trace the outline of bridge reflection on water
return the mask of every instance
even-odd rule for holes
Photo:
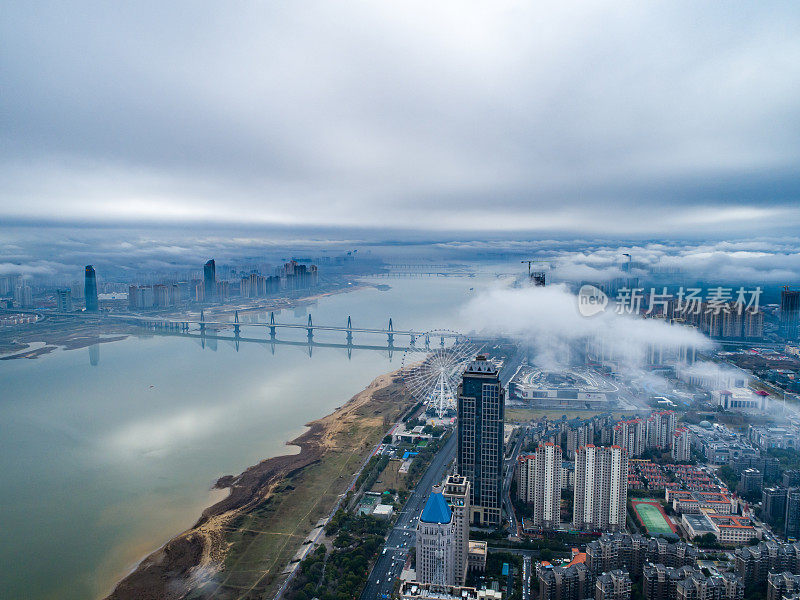
[[[451,331],[438,331],[434,333],[411,330],[395,330],[390,317],[386,329],[353,327],[351,317],[348,316],[346,326],[319,325],[314,323],[310,313],[306,324],[275,322],[274,313],[270,313],[269,321],[262,323],[240,323],[237,310],[233,322],[207,321],[202,310],[200,320],[167,320],[132,316],[118,317],[147,329],[155,334],[198,339],[204,348],[208,345],[214,351],[218,340],[233,342],[238,352],[239,344],[243,342],[268,345],[273,354],[276,346],[284,345],[307,348],[310,357],[314,348],[330,348],[345,349],[350,359],[353,350],[365,350],[387,352],[390,360],[394,352],[404,352],[410,349],[421,349],[430,350],[437,347],[445,347],[450,341],[463,338],[462,334]],[[345,334],[344,343],[317,340],[314,335],[321,332],[339,332]],[[278,330],[305,331],[306,340],[278,339]],[[374,336],[385,337],[386,344],[355,343],[354,334],[364,337]],[[255,328],[265,329],[269,336],[257,337],[243,334],[243,330],[251,330]],[[405,340],[405,344],[395,345],[395,337]],[[221,333],[220,330],[233,330],[232,335]]]
[[[239,334],[226,334],[203,332],[185,332],[165,330],[155,330],[154,334],[194,339],[200,342],[201,346],[215,351],[218,342],[230,342],[238,352],[240,343],[253,343],[267,346],[274,355],[277,346],[288,346],[305,348],[310,358],[315,348],[332,349],[343,349],[347,351],[348,358],[352,357],[353,350],[362,350],[386,352],[391,360],[394,352],[403,352],[415,346],[387,344],[386,345],[360,344],[351,342],[341,343],[317,341],[313,339],[299,340],[280,339],[276,337],[263,338],[246,336]]]

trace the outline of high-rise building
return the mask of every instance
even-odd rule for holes
[[[762,518],[769,524],[774,526],[779,522],[783,522],[786,512],[787,489],[778,487],[769,487],[762,490]]]
[[[744,313],[743,336],[745,339],[752,340],[762,339],[764,336],[764,314],[762,310],[753,311],[747,310]]]
[[[744,588],[741,578],[729,572],[710,577],[705,576],[702,572],[696,571],[686,578],[677,583],[674,598],[678,600],[697,600],[704,599],[727,600],[742,600],[744,593]]]
[[[455,551],[455,529],[452,512],[442,493],[442,487],[435,486],[429,497],[418,521],[416,532],[416,574],[418,582],[440,585],[455,585],[456,574]]]
[[[748,468],[742,471],[740,479],[740,489],[743,494],[751,494],[760,491],[763,487],[763,473],[757,469]]]
[[[97,312],[99,309],[96,275],[95,269],[91,265],[87,265],[85,269],[84,296],[85,300],[85,310],[89,312]]]
[[[539,600],[584,600],[592,595],[594,588],[594,577],[584,563],[573,558],[572,562],[565,566],[555,566],[546,561],[538,563],[536,567],[536,574],[539,581]]]
[[[615,425],[613,433],[613,444],[621,447],[628,451],[628,457],[636,457],[642,455],[646,448],[646,434],[644,422],[638,418],[629,420],[621,421]]]
[[[560,522],[561,476],[563,463],[561,447],[552,443],[544,443],[539,446],[535,454],[522,456],[518,459],[517,472],[517,497],[524,502],[533,504],[533,516],[531,522],[534,527],[549,530],[558,529]]]
[[[597,447],[591,444],[579,449],[576,453],[574,498],[573,509],[573,525],[578,530],[624,530],[626,518],[628,463],[628,452],[623,448],[616,445],[609,447]]]
[[[788,571],[795,574],[800,574],[800,543],[788,543],[784,544],[774,541],[763,541],[756,545],[738,548],[734,552],[736,571],[746,586],[763,585],[767,579],[767,573],[776,572]]]
[[[596,574],[623,568],[629,572],[633,579],[641,578],[644,565],[649,562],[676,568],[695,564],[700,555],[697,547],[682,541],[669,542],[663,538],[650,538],[637,534],[615,533],[604,533],[600,538],[587,544],[586,549],[586,563],[592,573]]]
[[[57,310],[60,312],[72,312],[73,310],[72,294],[70,289],[60,289],[56,291]]]
[[[782,481],[783,487],[787,488],[792,487],[796,487],[800,486],[800,470],[793,470],[787,470],[783,472]]]
[[[32,287],[21,278],[19,282],[14,289],[14,300],[18,307],[29,308],[33,306],[32,293]]]
[[[682,427],[675,429],[671,444],[671,456],[674,461],[679,462],[688,462],[691,458],[691,434],[689,429],[685,427]]]
[[[673,600],[675,597],[677,584],[697,571],[692,566],[672,567],[661,564],[654,564],[649,562],[643,566],[643,573],[642,584],[645,600]]]
[[[456,585],[464,585],[469,564],[469,524],[471,515],[470,504],[470,485],[466,477],[458,475],[449,475],[446,480],[443,487],[443,495],[451,511],[454,534],[454,568]]]
[[[204,301],[209,302],[213,301],[215,299],[216,289],[216,275],[215,260],[211,259],[205,263],[204,267],[203,290],[203,297]]]
[[[501,521],[502,496],[504,405],[505,395],[497,369],[485,356],[479,355],[466,369],[458,389],[458,428],[457,472],[470,480],[472,520],[476,525],[498,526]]]
[[[595,589],[595,600],[630,600],[631,596],[632,583],[628,572],[620,569],[601,574],[596,580]]]
[[[800,539],[800,488],[789,488],[787,493],[785,522],[785,534],[786,538]]]
[[[796,598],[795,594],[800,594],[800,575],[795,575],[787,571],[780,573],[769,573],[767,576],[767,600],[782,600],[789,597]]]
[[[800,290],[790,290],[787,285],[781,292],[780,316],[779,331],[786,339],[793,340],[798,339],[798,335],[800,328]]]
[[[673,435],[674,434],[677,421],[677,414],[673,411],[658,411],[652,413],[646,421],[646,435],[648,448],[664,449],[670,449]]]
[[[570,459],[574,456],[574,452],[580,447],[594,442],[594,422],[590,420],[585,422],[581,422],[577,424],[571,424],[566,433],[567,437],[566,444],[566,452]]]

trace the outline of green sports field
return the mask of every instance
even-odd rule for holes
[[[640,520],[644,525],[650,535],[666,534],[671,534],[675,533],[660,508],[651,504],[654,500],[640,499],[632,499],[631,501],[634,509]]]

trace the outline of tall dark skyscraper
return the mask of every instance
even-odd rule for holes
[[[459,474],[466,477],[470,483],[470,504],[472,508],[472,522],[479,525],[499,525],[501,521],[503,460],[504,394],[497,369],[485,356],[479,355],[465,370],[458,392],[458,435],[457,466]]]
[[[85,280],[84,289],[85,305],[86,311],[93,312],[97,312],[99,308],[96,275],[94,268],[90,265],[85,266]]]
[[[781,292],[780,319],[780,326],[779,328],[781,335],[790,340],[797,340],[800,333],[800,290],[790,290],[787,285]]]
[[[216,295],[216,285],[215,264],[215,260],[211,259],[204,264],[204,299],[206,302],[214,300]]]
[[[791,488],[787,491],[785,521],[784,521],[786,538],[800,539],[800,488]]]

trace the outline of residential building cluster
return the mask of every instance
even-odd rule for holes
[[[692,600],[703,599],[726,600],[742,600],[744,593],[744,586],[740,577],[732,573],[726,572],[710,575],[706,575],[699,569],[688,566],[678,568],[670,567],[660,564],[647,563],[643,572],[643,592],[646,600]]]
[[[679,490],[720,491],[720,487],[703,468],[682,464],[658,464],[646,459],[631,459],[628,478],[629,487],[637,489],[658,490],[668,489]]]
[[[765,584],[769,573],[775,573],[788,572],[794,574],[800,574],[800,543],[783,543],[772,541],[763,541],[755,545],[742,547],[734,550],[735,568],[736,572],[742,579],[745,586]]]

